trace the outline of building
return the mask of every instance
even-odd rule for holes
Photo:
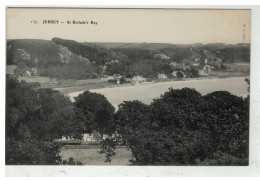
[[[26,77],[31,77],[31,72],[30,71],[26,71],[25,74]]]
[[[199,76],[206,77],[210,76],[209,75],[209,74],[204,72],[204,70],[199,70]]]
[[[169,64],[174,67],[178,67],[179,65],[179,64],[173,61]]]
[[[199,63],[193,63],[192,66],[197,67],[199,66]]]
[[[62,143],[66,142],[65,143],[67,142],[71,144],[72,143],[78,143],[83,142],[92,144],[90,143],[101,143],[101,141],[109,137],[108,135],[103,135],[103,139],[101,136],[101,134],[96,131],[94,131],[90,134],[83,134],[82,140],[80,141],[79,139],[75,139],[71,137],[67,137],[63,136],[61,137],[63,138],[55,140],[58,142],[64,142]]]
[[[158,79],[162,79],[160,80],[164,79],[167,79],[167,75],[166,77],[165,73],[162,73],[158,74]]]
[[[82,142],[93,143],[100,143],[100,142],[110,136],[106,135],[103,135],[103,139],[101,138],[101,134],[96,131],[95,132],[94,130],[92,134],[84,134],[82,140],[84,141]]]
[[[114,80],[116,80],[117,84],[120,84],[120,79],[123,77],[119,74],[114,74],[113,77]]]
[[[134,85],[138,85],[142,84],[142,83],[147,81],[147,79],[142,77],[143,76],[135,76],[130,80],[132,80],[132,84]]]

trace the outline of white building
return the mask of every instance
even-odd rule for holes
[[[101,139],[101,134],[96,131],[92,131],[94,132],[90,134],[87,134],[87,133],[83,135],[81,142],[90,143],[100,143],[101,141],[102,140],[103,140],[109,137],[108,135],[103,135],[103,139]],[[79,140],[69,137],[67,138],[64,136],[62,136],[62,138],[57,140],[57,142],[80,142]]]
[[[31,77],[31,72],[27,71],[25,73],[26,77]]]
[[[166,77],[165,73],[160,73],[162,74],[158,74],[158,79],[167,79],[167,75]]]
[[[204,72],[204,70],[199,70],[199,75],[203,77],[208,77],[209,75],[209,74]]]
[[[137,85],[142,84],[142,83],[147,81],[147,79],[142,77],[143,76],[134,76],[132,79],[132,83],[133,85]]]

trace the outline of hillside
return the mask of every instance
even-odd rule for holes
[[[17,75],[23,76],[27,70],[33,74],[41,76],[47,76],[51,78],[62,79],[84,79],[101,77],[107,75],[121,74],[125,77],[131,77],[139,75],[149,78],[156,78],[158,74],[165,74],[170,77],[173,72],[178,71],[187,77],[198,76],[198,71],[203,69],[206,58],[209,64],[215,71],[226,70],[224,64],[250,62],[250,44],[238,44],[234,45],[221,43],[201,44],[192,44],[188,45],[160,43],[88,43],[80,43],[73,40],[66,40],[59,38],[54,38],[51,40],[37,40],[33,39],[11,40],[7,40],[7,64],[18,66],[13,72]]]
[[[17,67],[14,74],[22,76],[25,74],[25,71],[30,71],[35,74],[42,76],[48,76],[52,78],[63,79],[71,78],[74,79],[91,78],[97,75],[95,74],[101,71],[99,67],[95,64],[91,63],[89,59],[79,54],[70,51],[68,47],[57,44],[52,41],[44,40],[9,40],[7,43],[7,65],[17,65]],[[36,69],[36,71],[32,72],[32,69]]]
[[[45,60],[46,61],[46,65],[49,64],[53,64],[58,63],[59,59],[59,58],[57,53],[59,48],[55,43],[54,45],[51,41],[45,40],[37,40],[25,39],[23,40],[11,40],[7,42],[7,64],[15,64],[19,63],[19,61],[23,60],[32,65],[35,63],[35,59],[38,59],[42,64]]]

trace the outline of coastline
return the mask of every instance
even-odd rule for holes
[[[158,82],[146,84],[138,85],[129,85],[109,87],[102,88],[96,89],[89,89],[90,93],[91,92],[99,93],[105,95],[114,107],[117,108],[118,104],[124,101],[139,100],[146,104],[150,104],[153,99],[158,97],[170,88],[176,89],[180,89],[186,87],[190,88],[194,88],[203,95],[215,91],[228,91],[233,94],[239,96],[246,97],[248,93],[247,90],[248,85],[244,80],[250,76],[246,76],[244,77],[235,77],[219,78],[215,77],[207,78],[194,78],[186,79],[183,81],[172,81]],[[73,96],[74,98],[85,91],[77,91],[70,93],[64,95],[69,97],[72,102],[74,101]]]

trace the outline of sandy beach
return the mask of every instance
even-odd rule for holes
[[[203,95],[216,91],[228,91],[233,94],[239,96],[246,97],[248,93],[247,90],[248,86],[245,81],[245,77],[233,77],[229,78],[220,79],[222,78],[202,79],[191,79],[183,81],[157,82],[159,83],[141,85],[135,86],[127,86],[107,88],[95,89],[91,89],[90,92],[94,92],[102,94],[110,101],[113,106],[117,109],[119,104],[125,101],[139,100],[146,104],[150,104],[154,98],[158,97],[165,92],[171,87],[175,89],[180,89],[185,87],[194,88],[198,91]],[[78,95],[84,91],[80,91],[67,94],[72,101],[74,101],[74,97],[78,96]]]

